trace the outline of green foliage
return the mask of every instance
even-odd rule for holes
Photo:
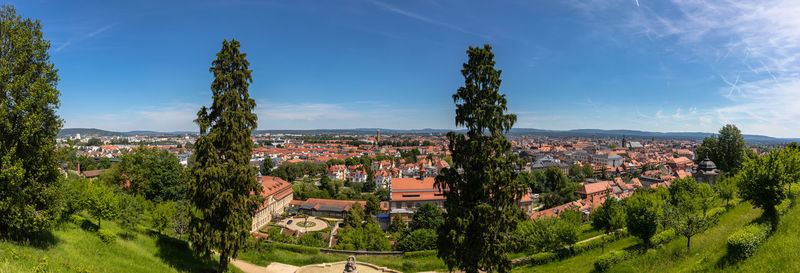
[[[270,245],[276,248],[291,251],[296,253],[314,255],[318,255],[320,252],[319,248],[299,245],[292,244],[272,243],[267,243]]]
[[[737,180],[733,178],[725,176],[722,176],[714,185],[714,189],[717,195],[720,199],[725,200],[725,206],[728,207],[730,200],[734,199],[738,197],[738,191]]]
[[[260,167],[259,171],[261,175],[270,175],[271,172],[274,167],[274,165],[271,158],[270,157],[266,157],[262,163],[261,167]]]
[[[364,220],[366,216],[364,211],[360,203],[354,203],[351,207],[347,213],[344,218],[344,222],[345,226],[350,227],[357,227],[355,228],[361,227]],[[368,216],[371,217],[373,216]]]
[[[714,162],[718,169],[724,172],[736,173],[742,166],[745,161],[745,144],[744,139],[739,130],[735,125],[729,124],[721,128],[718,136],[713,135],[705,138],[701,144],[697,147],[695,161],[699,162],[707,158]]]
[[[755,223],[747,226],[731,235],[726,242],[729,257],[738,260],[744,259],[753,255],[759,246],[766,240],[770,233],[771,228],[769,224],[765,223]]]
[[[667,229],[655,235],[651,238],[651,244],[655,246],[662,245],[676,238],[678,236],[677,235],[674,230],[671,229]]]
[[[569,168],[569,176],[581,181],[585,179],[585,174],[581,165],[577,164],[572,164]]]
[[[144,213],[148,205],[146,200],[141,196],[136,196],[124,194],[119,197],[119,208],[121,216],[118,223],[126,232],[135,231],[137,226],[141,221]]]
[[[376,223],[372,222],[368,222],[364,227],[355,227],[349,226],[338,231],[337,237],[338,241],[334,248],[338,249],[353,250],[363,250],[386,251],[391,249],[389,242],[384,233]]]
[[[424,203],[414,211],[412,222],[410,223],[409,228],[413,230],[421,229],[425,229],[436,230],[444,223],[444,219],[443,212],[439,207],[432,203]]]
[[[367,195],[366,194],[367,200],[366,205],[366,209],[365,211],[367,215],[373,215],[378,214],[381,210],[380,206],[380,202],[376,196],[371,194]]]
[[[256,169],[249,166],[252,149],[251,135],[256,126],[257,115],[253,113],[256,103],[248,94],[249,83],[253,81],[246,54],[239,52],[239,42],[235,40],[226,40],[209,70],[215,75],[211,86],[213,102],[210,108],[202,107],[198,112],[198,118],[194,121],[200,126],[200,134],[195,145],[195,164],[189,172],[188,194],[198,211],[198,216],[193,218],[190,224],[190,238],[197,253],[206,253],[213,248],[220,252],[220,261],[219,272],[226,271],[229,257],[235,255],[248,238],[253,216],[265,199],[260,195],[250,193],[262,191],[260,183],[256,179]]]
[[[594,267],[597,272],[604,272],[611,268],[614,265],[623,261],[634,255],[630,252],[625,250],[616,250],[618,251],[613,251],[606,254],[601,255],[594,263]]]
[[[687,251],[690,251],[691,241],[692,236],[701,233],[716,223],[716,217],[711,217],[706,214],[707,210],[712,204],[714,196],[709,185],[704,183],[699,185],[694,178],[688,177],[673,181],[669,190],[670,197],[668,202],[664,208],[664,218],[665,226],[673,230],[676,234],[687,238]]]
[[[591,213],[592,226],[596,229],[601,230],[608,234],[625,226],[625,209],[623,203],[607,194],[606,201],[597,210]]]
[[[116,218],[119,212],[119,209],[117,197],[115,193],[107,187],[98,183],[87,183],[86,186],[87,186],[85,194],[85,207],[92,216],[98,219],[98,228],[100,228],[103,219],[112,219]]]
[[[291,163],[285,162],[278,166],[278,167],[271,171],[271,175],[279,177],[287,181],[292,182],[296,180],[305,176],[315,176],[323,173],[324,169],[316,164],[312,162],[305,162]]]
[[[324,179],[328,177],[323,177],[322,181],[321,179],[323,190],[317,187],[313,182],[297,181],[292,184],[294,195],[294,200],[306,200],[310,198],[331,199],[332,197],[327,190],[323,188],[327,185]],[[336,183],[331,182],[327,183],[334,184]]]
[[[160,233],[162,233],[165,229],[169,228],[173,218],[175,214],[175,202],[165,202],[163,203],[157,204],[151,213],[151,224],[154,229]]]
[[[480,270],[506,272],[512,267],[507,254],[513,244],[512,238],[518,221],[526,217],[516,205],[516,198],[526,193],[526,186],[515,179],[517,167],[521,162],[510,150],[511,144],[504,135],[510,130],[516,120],[516,115],[506,113],[507,109],[505,96],[499,93],[501,71],[495,69],[494,55],[489,44],[481,48],[472,46],[466,51],[470,59],[463,66],[464,86],[459,88],[452,98],[456,104],[455,126],[466,126],[467,135],[452,132],[448,133],[448,148],[452,155],[453,165],[440,171],[436,179],[436,186],[446,189],[444,207],[447,212],[444,225],[439,229],[438,244],[439,254],[449,269],[458,268],[470,273]]]
[[[405,232],[407,228],[407,224],[403,218],[400,214],[395,214],[392,218],[390,226],[388,230],[391,232],[396,233],[401,233]]]
[[[551,252],[542,252],[531,255],[527,258],[529,258],[528,263],[532,265],[539,265],[543,264],[548,263],[557,259],[558,258],[558,254]]]
[[[556,235],[562,245],[567,245],[571,246],[576,243],[581,232],[582,217],[582,213],[576,210],[566,210],[561,213],[559,221],[556,223],[555,227]]]
[[[625,200],[625,205],[627,229],[630,234],[643,240],[648,246],[650,243],[650,238],[656,233],[662,214],[661,202],[652,194],[646,194],[638,193]]]
[[[59,173],[55,158],[55,139],[63,121],[55,114],[59,104],[59,92],[56,88],[58,80],[57,70],[49,60],[50,43],[43,38],[42,27],[38,20],[24,19],[16,14],[16,10],[10,5],[1,5],[0,10],[0,80],[0,167],[0,216],[0,234],[22,235],[49,229],[60,216],[59,191]]]
[[[148,200],[159,202],[171,200],[173,201],[185,199],[186,185],[182,176],[183,172],[183,168],[178,158],[167,151],[141,146],[120,157],[120,163],[116,164],[108,171],[108,175],[104,176],[105,183],[119,185],[127,185],[124,189],[127,193],[144,196]]]
[[[189,232],[189,225],[191,220],[192,214],[192,207],[190,203],[186,200],[182,200],[175,203],[175,212],[171,220],[170,226],[172,227],[172,231],[177,234],[179,239],[183,239],[183,235]]]
[[[324,234],[320,232],[309,232],[304,234],[299,238],[299,242],[301,245],[313,247],[328,247],[329,241],[324,238]]]
[[[110,243],[115,241],[117,236],[115,233],[107,229],[99,229],[97,233],[101,240],[106,243]]]
[[[787,196],[788,191],[787,184],[796,182],[800,173],[798,169],[798,151],[791,149],[782,149],[774,151],[767,155],[762,156],[747,160],[741,171],[736,177],[741,197],[746,200],[750,201],[754,206],[764,209],[764,214],[768,216],[777,216],[775,206],[781,203]]]
[[[436,248],[436,243],[437,235],[435,230],[422,228],[414,230],[404,236],[398,241],[396,246],[398,250],[403,251],[411,251],[430,250]]]
[[[591,164],[587,162],[588,163],[584,163],[582,167],[583,169],[584,175],[586,178],[590,178],[594,177],[594,169]]]

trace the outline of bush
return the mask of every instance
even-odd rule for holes
[[[84,224],[83,223],[86,219],[83,217],[79,215],[73,214],[74,215],[70,215],[70,221],[74,223],[78,225]]]
[[[762,244],[767,238],[771,229],[770,225],[765,223],[761,223],[759,224],[751,224],[746,226],[729,237],[726,242],[729,257],[738,260],[744,259],[753,255],[760,244]]]
[[[671,229],[667,229],[655,235],[651,238],[651,243],[655,246],[664,244],[670,241],[676,237],[675,231]]]
[[[116,240],[116,234],[109,230],[105,229],[99,229],[98,232],[98,234],[101,240],[106,243],[110,243]]]
[[[426,250],[416,251],[406,252],[403,254],[404,258],[416,258],[432,256],[436,256],[438,252],[438,250],[434,249],[430,250]]]
[[[320,253],[320,252],[319,248],[317,248],[305,246],[286,244],[275,243],[275,248],[281,249],[298,253],[303,254],[307,254],[316,255]]]
[[[595,260],[594,266],[595,270],[599,272],[603,272],[609,269],[614,265],[623,261],[630,256],[630,252],[623,250],[613,251],[606,254],[600,256],[596,262]]]
[[[575,244],[573,247],[573,254],[579,254],[592,249],[600,247],[604,245],[615,241],[628,236],[627,231],[623,230],[624,231],[619,231],[603,237],[585,242]]]
[[[534,265],[539,265],[548,263],[557,259],[558,258],[558,254],[551,252],[542,252],[529,256],[529,264]]]

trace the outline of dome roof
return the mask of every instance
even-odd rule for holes
[[[716,167],[715,163],[706,157],[703,161],[699,163],[698,167],[699,169],[704,171],[708,171],[716,169]]]

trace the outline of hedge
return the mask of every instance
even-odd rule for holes
[[[667,229],[655,235],[651,238],[651,244],[655,246],[661,245],[666,243],[677,237],[673,229]]]
[[[605,244],[607,244],[628,236],[627,230],[622,230],[624,231],[619,231],[596,239],[580,243],[575,244],[572,249],[574,254],[579,254],[602,246]]]
[[[109,230],[105,229],[99,229],[98,232],[98,234],[101,240],[106,243],[110,243],[116,240],[116,234]]]
[[[547,263],[555,260],[558,258],[558,254],[551,252],[543,252],[535,254],[534,254],[528,257],[529,259],[528,263],[532,265],[539,265]]]
[[[320,252],[319,248],[297,245],[290,244],[276,243],[272,243],[276,248],[294,252],[302,254],[308,254],[315,255],[320,253]]]
[[[85,220],[85,218],[79,215],[73,214],[69,216],[72,222],[78,225],[82,224]]]
[[[416,251],[406,252],[402,255],[406,258],[415,258],[432,256],[436,256],[438,250],[433,249],[435,250],[426,250]]]
[[[625,260],[632,256],[631,252],[624,250],[620,250],[618,251],[614,251],[604,254],[599,257],[597,261],[595,261],[594,266],[595,270],[599,272],[603,272],[611,268],[612,266]]]
[[[762,244],[767,238],[771,230],[770,224],[765,223],[754,223],[744,227],[740,230],[729,236],[726,242],[728,253],[728,255],[734,259],[740,260],[752,256],[755,252],[760,244]]]

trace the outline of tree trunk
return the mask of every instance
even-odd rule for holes
[[[101,219],[103,218],[99,217],[98,218],[98,230],[100,229],[101,223]]]
[[[687,237],[687,253],[690,252],[690,245],[691,237],[689,237],[691,236]]]
[[[227,271],[227,267],[229,262],[228,252],[227,250],[223,250],[220,255],[220,259],[219,264],[218,273],[222,273]]]

